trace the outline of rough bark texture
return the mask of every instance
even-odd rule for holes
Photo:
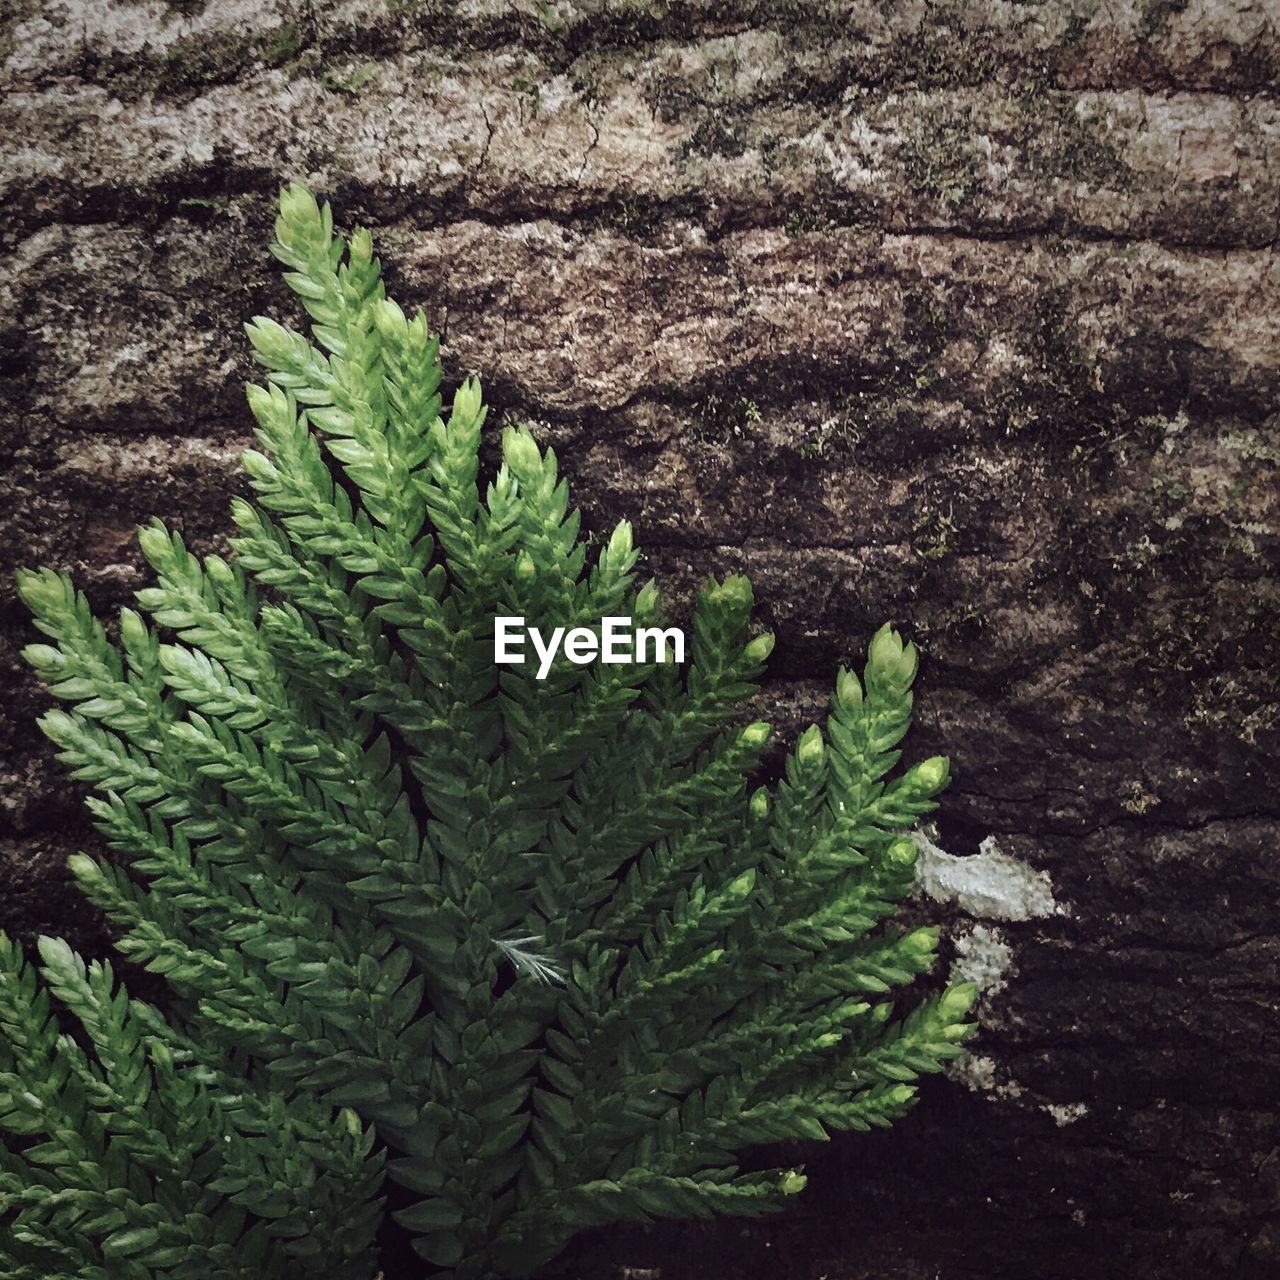
[[[653,572],[682,591],[710,570],[749,571],[780,640],[765,701],[788,729],[817,713],[833,672],[885,617],[909,629],[927,653],[914,751],[950,753],[956,778],[925,861],[926,910],[949,920],[956,966],[983,981],[982,1034],[966,1064],[890,1134],[834,1143],[811,1160],[815,1188],[785,1220],[596,1233],[568,1263],[579,1277],[821,1277],[1272,1276],[1280,1266],[1280,1127],[1274,1095],[1280,990],[1275,760],[1280,633],[1277,580],[1280,345],[1280,36],[1270,0],[946,0],[940,3],[705,0],[689,3],[210,0],[11,0],[0,30],[3,457],[0,562],[67,566],[103,609],[143,584],[132,527],[158,513],[203,549],[222,544],[237,451],[246,442],[244,317],[294,314],[264,252],[275,189],[299,177],[375,230],[395,293],[442,327],[449,377],[480,371],[497,412],[528,420],[559,452],[591,529],[628,515]],[[16,658],[28,630],[6,574],[1,586],[0,925],[101,943],[97,924],[65,889],[63,856],[90,839],[75,795],[31,725],[42,699]]]

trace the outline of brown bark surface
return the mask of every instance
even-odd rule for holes
[[[102,610],[144,585],[132,529],[157,513],[203,550],[223,545],[238,450],[248,441],[242,320],[259,311],[295,318],[265,250],[278,184],[300,178],[375,231],[393,293],[442,329],[448,378],[479,372],[497,424],[509,414],[555,445],[590,530],[628,516],[652,571],[679,593],[710,571],[745,570],[779,639],[765,702],[787,732],[819,713],[835,668],[892,618],[926,650],[914,751],[954,761],[920,910],[947,920],[954,965],[982,981],[981,1033],[968,1060],[890,1134],[844,1139],[808,1157],[813,1187],[785,1219],[595,1233],[566,1264],[582,1280],[775,1276],[790,1280],[1269,1276],[1280,1273],[1280,1127],[1275,1098],[1280,989],[1277,743],[1280,312],[1280,14],[1270,0],[637,1],[11,0],[0,26],[0,415],[0,563],[68,567]],[[31,634],[7,573],[0,581],[0,925],[24,936],[51,930],[100,947],[101,929],[65,886],[64,855],[92,841],[75,792],[32,725],[43,700],[17,658]]]

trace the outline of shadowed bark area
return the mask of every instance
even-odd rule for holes
[[[834,670],[892,618],[926,651],[914,753],[949,753],[955,775],[925,860],[919,912],[948,922],[950,964],[982,985],[981,1035],[952,1079],[930,1082],[918,1111],[891,1131],[806,1150],[812,1188],[785,1218],[594,1232],[576,1244],[563,1273],[586,1280],[773,1276],[788,1280],[1273,1276],[1280,1265],[1280,1126],[1274,1095],[1280,977],[1277,744],[1280,313],[1280,17],[1266,0],[945,0],[939,3],[701,0],[687,3],[209,0],[15,0],[0,23],[0,352],[1,562],[67,567],[103,610],[143,585],[133,526],[158,513],[203,551],[224,546],[237,452],[248,441],[246,317],[295,315],[265,251],[278,184],[298,178],[374,229],[393,293],[441,329],[448,379],[479,372],[498,423],[514,417],[555,446],[590,529],[630,517],[651,571],[681,600],[707,572],[747,571],[779,640],[762,709],[788,734],[821,712]],[[100,949],[103,931],[65,884],[65,854],[92,842],[77,797],[32,724],[44,701],[17,658],[30,633],[8,577],[0,581],[0,925],[25,937],[50,930]]]

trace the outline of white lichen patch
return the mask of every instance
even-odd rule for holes
[[[1017,1099],[1022,1097],[1027,1090],[1014,1079],[999,1079],[997,1062],[988,1057],[971,1054],[966,1054],[948,1065],[946,1072],[948,1077],[963,1084],[972,1091],[979,1092],[996,1099]]]
[[[952,939],[957,954],[949,976],[952,983],[973,982],[982,996],[990,997],[1004,988],[1013,965],[1013,952],[1000,931],[993,927],[979,924],[958,933]]]
[[[1068,1104],[1046,1104],[1043,1109],[1052,1117],[1058,1127],[1064,1127],[1077,1121],[1089,1113],[1085,1103],[1077,1102]]]
[[[1017,972],[1016,954],[1006,932],[994,922],[1024,922],[1066,914],[1056,900],[1049,875],[1005,853],[991,835],[981,842],[978,854],[964,858],[947,853],[936,844],[936,829],[930,826],[913,836],[918,850],[916,873],[919,890],[933,901],[955,905],[974,920],[955,924],[949,932],[954,952],[948,983],[972,982],[980,993],[976,1013],[979,1024],[989,1026],[998,1019],[992,1009],[992,998],[1005,989]],[[1045,1109],[1059,1126],[1070,1124],[1086,1113],[1082,1104],[1044,1103],[990,1057],[968,1052],[947,1066],[948,1077],[993,1100],[1025,1100]]]
[[[1003,852],[991,835],[981,842],[978,854],[966,857],[950,855],[940,848],[925,833],[916,833],[915,840],[919,853],[916,870],[918,884],[927,896],[938,902],[954,903],[974,918],[1014,922],[1049,917],[1062,912],[1055,899],[1048,875]]]

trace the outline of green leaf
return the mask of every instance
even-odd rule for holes
[[[462,1221],[462,1213],[459,1207],[451,1202],[440,1198],[432,1198],[420,1201],[409,1208],[395,1212],[392,1216],[403,1226],[415,1232],[438,1232],[455,1227]]]
[[[115,1233],[106,1238],[102,1244],[103,1257],[112,1260],[132,1256],[149,1249],[161,1240],[161,1232],[155,1227],[132,1227]]]

